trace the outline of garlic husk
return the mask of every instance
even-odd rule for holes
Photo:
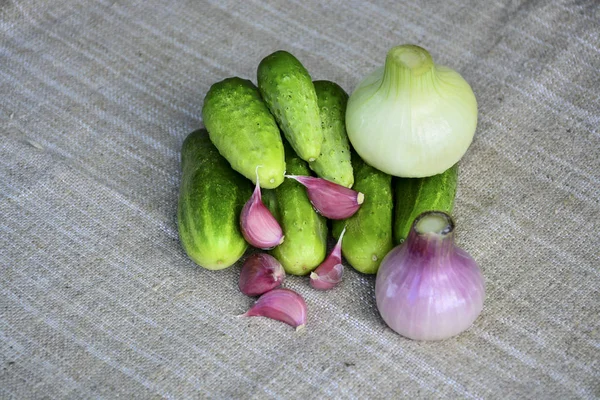
[[[242,266],[239,282],[239,288],[241,292],[249,296],[258,296],[281,285],[285,278],[285,272],[282,266],[277,259],[270,255],[265,253],[254,253],[247,257]]]
[[[306,187],[309,200],[317,212],[327,218],[336,220],[348,218],[356,213],[364,201],[364,194],[322,178],[317,178],[309,176],[293,175],[285,175],[286,178],[294,179]]]
[[[341,258],[341,249],[342,241],[346,228],[344,227],[336,244],[329,255],[324,262],[317,267],[310,275],[310,286],[319,290],[327,290],[331,289],[341,282],[344,269]]]
[[[357,87],[349,98],[346,113],[346,129],[351,144],[364,161],[376,168],[391,175],[402,177],[425,177],[441,173],[459,161],[471,144],[477,126],[477,104],[474,93],[468,83],[455,70],[434,64],[431,55],[423,48],[413,45],[401,45],[393,48],[388,52],[384,66],[369,74]]]
[[[282,228],[266,206],[262,202],[261,190],[259,185],[258,174],[253,194],[243,207],[240,218],[240,228],[243,236],[248,243],[253,246],[260,249],[267,250],[271,249],[282,243],[284,239]]]
[[[282,289],[274,289],[263,294],[246,313],[241,316],[248,316],[246,317],[259,316],[270,318],[283,322],[296,328],[297,330],[305,326],[307,318],[307,308],[304,299],[296,292],[290,289],[280,288]]]
[[[436,211],[428,211],[417,217],[406,241],[389,252],[381,263],[376,280],[376,301],[378,310],[388,326],[401,335],[414,340],[442,340],[459,334],[469,328],[482,311],[485,294],[485,284],[480,268],[469,254],[454,245],[454,223],[448,214]]]

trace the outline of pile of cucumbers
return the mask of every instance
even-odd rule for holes
[[[262,200],[281,226],[285,237],[283,243],[269,251],[282,265],[289,275],[306,275],[319,266],[326,256],[329,233],[336,239],[346,226],[341,251],[347,263],[361,273],[375,274],[383,258],[394,246],[406,238],[412,222],[421,212],[428,210],[452,211],[456,191],[458,171],[457,164],[440,175],[424,178],[396,178],[367,165],[353,150],[346,134],[345,117],[348,94],[338,85],[329,81],[313,81],[307,70],[296,57],[286,51],[278,51],[262,59],[258,67],[257,86],[249,80],[234,77],[215,83],[206,95],[202,112],[205,128],[191,133],[184,141],[181,154],[182,172],[177,218],[180,240],[187,254],[196,264],[211,270],[223,269],[236,263],[249,247],[238,226],[241,210],[250,197],[257,180],[262,190]],[[364,201],[357,213],[345,220],[328,220],[316,212],[309,200],[304,186],[292,179],[285,179],[285,175],[315,175],[353,189],[364,194]]]

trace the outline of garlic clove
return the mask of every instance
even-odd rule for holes
[[[310,278],[310,284],[314,289],[321,290],[327,290],[331,289],[341,282],[344,269],[344,266],[341,264],[334,264],[327,274],[318,275],[317,273],[311,271]]]
[[[332,288],[341,282],[344,269],[341,259],[341,249],[342,241],[346,228],[344,227],[337,242],[332,251],[323,263],[310,274],[310,286],[319,290],[327,290]]]
[[[306,304],[301,295],[291,289],[274,289],[263,294],[247,312],[241,316],[247,317],[256,316],[261,316],[277,320],[293,326],[298,330],[305,326],[307,317],[307,309]]]
[[[277,221],[262,201],[261,190],[259,185],[258,172],[257,174],[256,185],[253,194],[243,207],[240,218],[240,226],[242,234],[246,241],[251,245],[260,249],[266,250],[271,249],[285,241],[282,229]]]
[[[281,285],[285,277],[285,272],[281,264],[277,259],[270,255],[265,253],[255,253],[246,258],[242,266],[239,283],[239,288],[241,292],[249,296],[258,296]]]
[[[329,219],[344,219],[353,215],[364,201],[364,194],[327,180],[322,178],[317,178],[309,176],[293,175],[285,175],[286,178],[294,179],[306,187],[308,196],[310,201],[317,212]]]

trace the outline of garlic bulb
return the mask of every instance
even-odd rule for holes
[[[352,145],[363,160],[372,166],[391,175],[403,177],[424,177],[442,173],[456,163],[465,153],[472,141],[477,123],[477,103],[471,87],[459,74],[452,69],[434,64],[431,55],[423,48],[413,45],[403,45],[393,48],[388,52],[384,66],[374,71],[361,82],[349,98],[346,114],[347,133]]]

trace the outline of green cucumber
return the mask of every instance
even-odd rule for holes
[[[348,94],[338,85],[329,81],[315,81],[314,85],[317,96],[324,138],[319,157],[308,165],[320,177],[347,187],[352,187],[354,180],[349,141],[346,133],[345,122],[346,105],[348,100]]]
[[[442,211],[449,214],[452,212],[457,188],[458,176],[458,163],[444,172],[433,176],[422,178],[394,178],[395,203],[394,212],[394,241],[397,245],[405,240],[409,233],[413,222],[417,216],[426,211]]]
[[[344,220],[332,220],[334,237],[338,238],[345,225],[346,231],[342,243],[342,254],[351,266],[360,272],[367,274],[376,274],[383,257],[393,248],[392,235],[393,201],[392,177],[366,164],[356,153],[352,151],[352,163],[354,171],[354,190],[364,193],[364,202],[354,215]]]
[[[263,190],[263,201],[281,225],[285,238],[284,242],[269,252],[280,262],[288,274],[297,275],[306,275],[316,268],[326,258],[327,244],[327,228],[326,219],[315,211],[307,196],[305,187],[292,179],[286,179],[279,187],[273,190]],[[295,175],[310,175],[310,171],[305,161],[299,158],[286,143],[286,157],[287,173]]]
[[[243,255],[248,246],[239,229],[239,217],[243,206],[252,193],[252,186],[250,182],[232,169],[211,142],[206,130],[202,129],[190,133],[184,141],[181,154],[182,174],[177,214],[179,236],[184,250],[193,261],[206,269],[217,270],[231,266]]]
[[[264,58],[259,64],[257,73],[258,87],[262,96],[293,149],[303,160],[312,161],[319,156],[323,140],[323,136],[317,98],[312,80],[306,68],[291,54],[285,51],[277,51]]]
[[[285,170],[284,153],[281,136],[278,126],[255,86],[251,81],[233,77],[213,84],[205,97],[202,112],[203,120],[211,140],[217,148],[222,156],[230,163],[231,167],[256,184],[257,172],[260,182],[260,186],[264,188],[275,188],[283,182]]]

